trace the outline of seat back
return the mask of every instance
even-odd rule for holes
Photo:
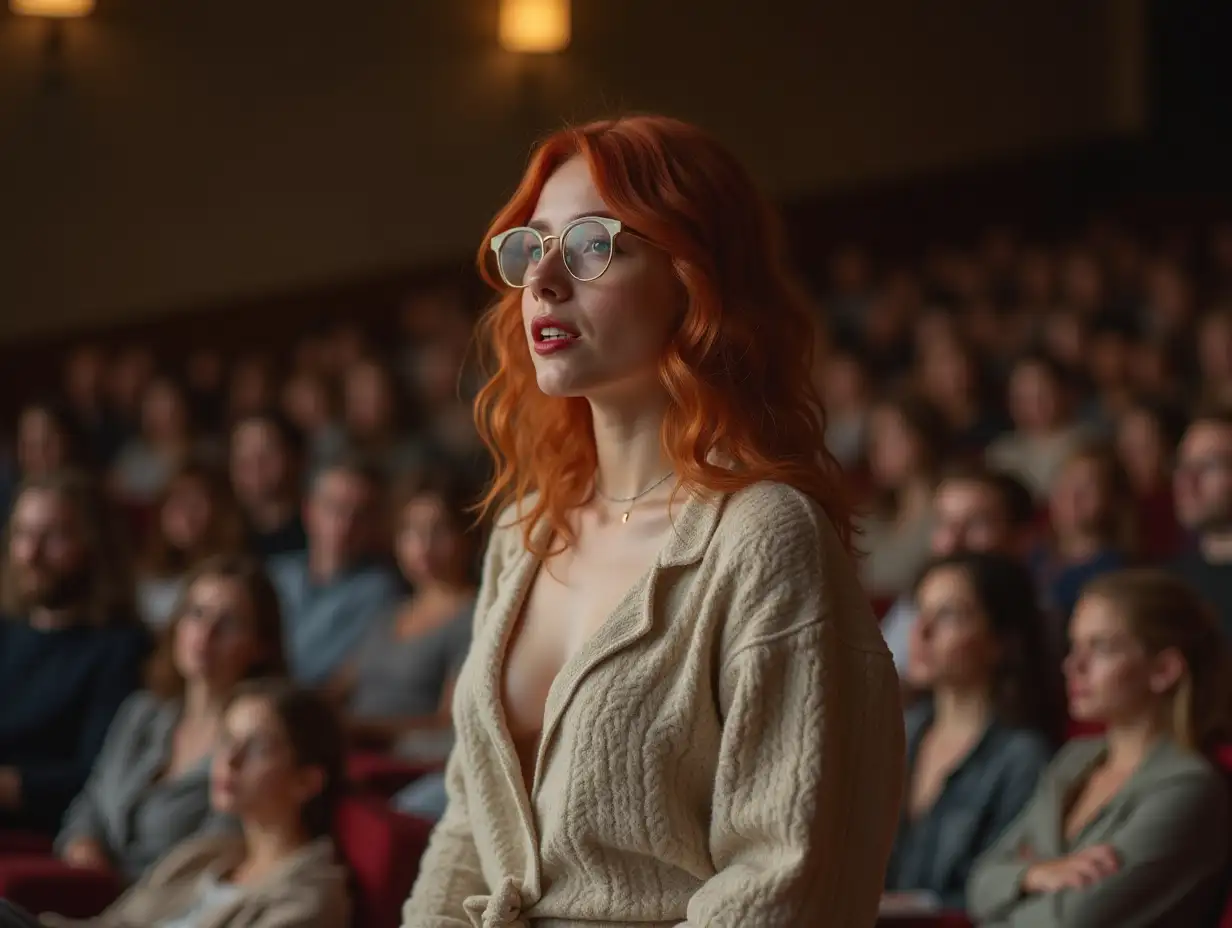
[[[397,928],[401,923],[401,909],[418,874],[418,866],[432,829],[432,824],[397,812],[377,797],[348,796],[339,803],[335,819],[335,838],[338,851],[351,872],[354,901],[354,924],[370,928]]]

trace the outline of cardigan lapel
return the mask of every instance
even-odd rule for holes
[[[535,762],[533,788],[541,781],[542,768],[554,735],[573,696],[586,677],[604,662],[643,639],[654,627],[654,602],[659,578],[665,568],[689,565],[700,559],[721,515],[724,496],[689,494],[673,524],[673,532],[646,573],[631,587],[595,633],[564,666],[550,687],[545,708],[544,723]]]
[[[524,890],[532,899],[539,896],[538,840],[531,792],[540,780],[541,769],[551,740],[572,697],[587,674],[609,658],[639,641],[652,629],[654,621],[653,602],[657,579],[664,568],[688,565],[700,560],[721,516],[724,495],[687,495],[673,524],[673,533],[646,574],[628,591],[597,632],[561,669],[549,690],[532,783],[526,784],[504,711],[502,695],[503,671],[509,645],[541,562],[523,547],[504,565],[497,579],[498,588],[491,609],[490,631],[477,640],[474,708],[489,736],[510,795],[515,799],[521,844],[521,860],[506,863],[525,873]],[[542,523],[534,529],[534,540],[544,541],[548,527]]]

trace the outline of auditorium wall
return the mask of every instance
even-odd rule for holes
[[[775,195],[786,198],[1139,131],[1144,121],[1141,3],[1112,0],[928,0],[779,0],[758,4],[720,0],[574,0],[574,43],[555,59],[520,60],[496,48],[496,0],[366,0],[362,3],[276,0],[100,0],[95,17],[70,24],[54,71],[46,58],[42,23],[0,12],[0,341],[62,331],[450,259],[472,251],[490,215],[515,184],[533,138],[555,123],[627,109],[664,111],[700,122],[729,142]]]

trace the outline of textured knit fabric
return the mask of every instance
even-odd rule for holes
[[[447,768],[448,808],[433,836],[403,918],[406,928],[613,928],[618,925],[867,928],[874,923],[902,795],[905,735],[896,673],[852,564],[820,507],[790,487],[767,482],[730,496],[690,497],[674,511],[675,532],[648,571],[555,679],[548,696],[532,787],[528,794],[500,701],[503,656],[539,564],[503,515],[489,547],[475,617],[474,644],[459,677],[453,706],[458,743]]]
[[[1041,779],[1032,801],[973,869],[967,891],[970,913],[983,928],[1194,928],[1215,924],[1214,913],[1222,904],[1229,847],[1229,815],[1227,789],[1222,775],[1205,758],[1166,739],[1156,744],[1121,788],[1070,842],[1064,838],[1064,818],[1068,802],[1106,755],[1104,739],[1080,739],[1069,742]],[[1031,862],[1052,860],[1101,844],[1112,845],[1120,865],[1117,872],[1083,889],[1025,895],[1020,885]]]

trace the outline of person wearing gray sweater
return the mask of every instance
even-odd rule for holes
[[[229,821],[210,813],[209,767],[218,737],[221,712],[236,685],[245,678],[285,674],[277,596],[259,563],[252,558],[227,556],[208,560],[191,576],[151,667],[151,689],[132,694],[117,713],[85,787],[68,808],[55,843],[55,853],[71,865],[114,868],[127,881],[133,881],[174,846],[200,830],[227,829]]]

